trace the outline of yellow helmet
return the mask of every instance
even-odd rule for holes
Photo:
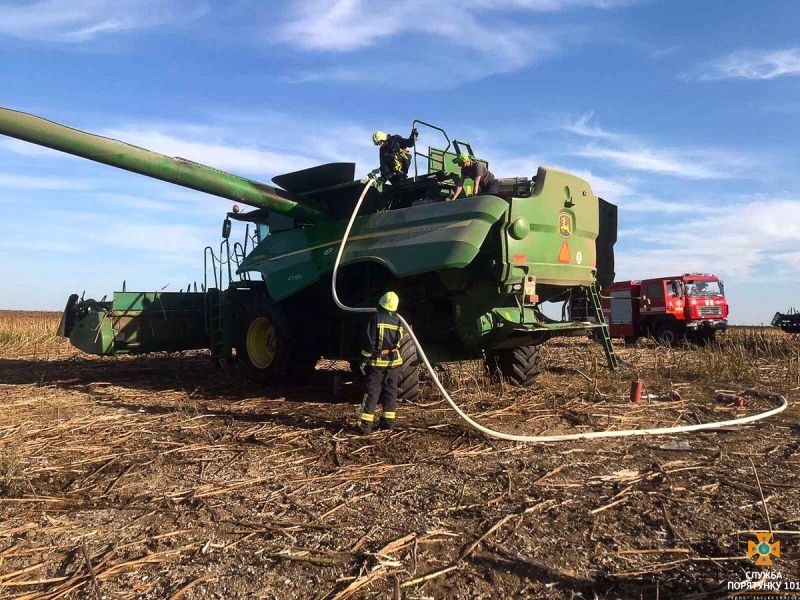
[[[388,138],[388,134],[382,131],[375,131],[372,136],[373,142],[374,144],[378,144],[383,141],[386,141]]]
[[[466,152],[461,152],[455,157],[454,161],[458,164],[462,165],[471,160],[471,159],[470,155]]]
[[[393,291],[389,291],[383,295],[379,301],[379,306],[390,312],[394,312],[397,310],[399,303],[399,298],[397,294]]]

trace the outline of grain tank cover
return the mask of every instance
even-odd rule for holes
[[[352,182],[355,178],[355,163],[330,163],[276,176],[272,179],[273,183],[294,194],[304,194],[318,190]]]

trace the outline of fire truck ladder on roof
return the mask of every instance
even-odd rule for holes
[[[599,327],[595,329],[596,335],[604,351],[608,364],[609,369],[616,371],[619,365],[610,336],[609,327],[604,317],[598,283],[594,282],[588,289],[588,296],[590,308],[594,316]]]

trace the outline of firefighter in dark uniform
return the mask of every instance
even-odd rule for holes
[[[396,311],[400,300],[395,292],[389,291],[380,298],[377,312],[372,315],[368,323],[362,347],[362,356],[361,369],[365,376],[365,384],[366,392],[359,416],[360,431],[365,434],[371,433],[375,424],[375,410],[379,399],[383,407],[380,424],[382,428],[393,429],[396,422],[396,407],[400,369],[403,362],[399,347],[404,331]]]
[[[463,189],[463,183],[465,179],[472,179],[474,182],[474,190],[473,195],[490,194],[496,195],[499,190],[499,183],[494,176],[488,169],[485,164],[476,160],[465,152],[461,152],[456,156],[455,161],[461,168],[461,175],[453,195],[452,199],[457,199]]]
[[[397,135],[389,135],[382,131],[376,131],[373,135],[373,143],[379,147],[380,172],[383,179],[394,184],[407,179],[411,158],[408,148],[413,147],[418,136],[417,129],[412,129],[411,135],[407,138]]]

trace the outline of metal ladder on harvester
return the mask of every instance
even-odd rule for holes
[[[609,369],[613,371],[617,370],[619,366],[618,360],[612,343],[608,325],[606,322],[602,307],[600,291],[597,283],[595,281],[588,289],[589,308],[600,327],[596,328],[597,338],[603,348],[608,364]]]

